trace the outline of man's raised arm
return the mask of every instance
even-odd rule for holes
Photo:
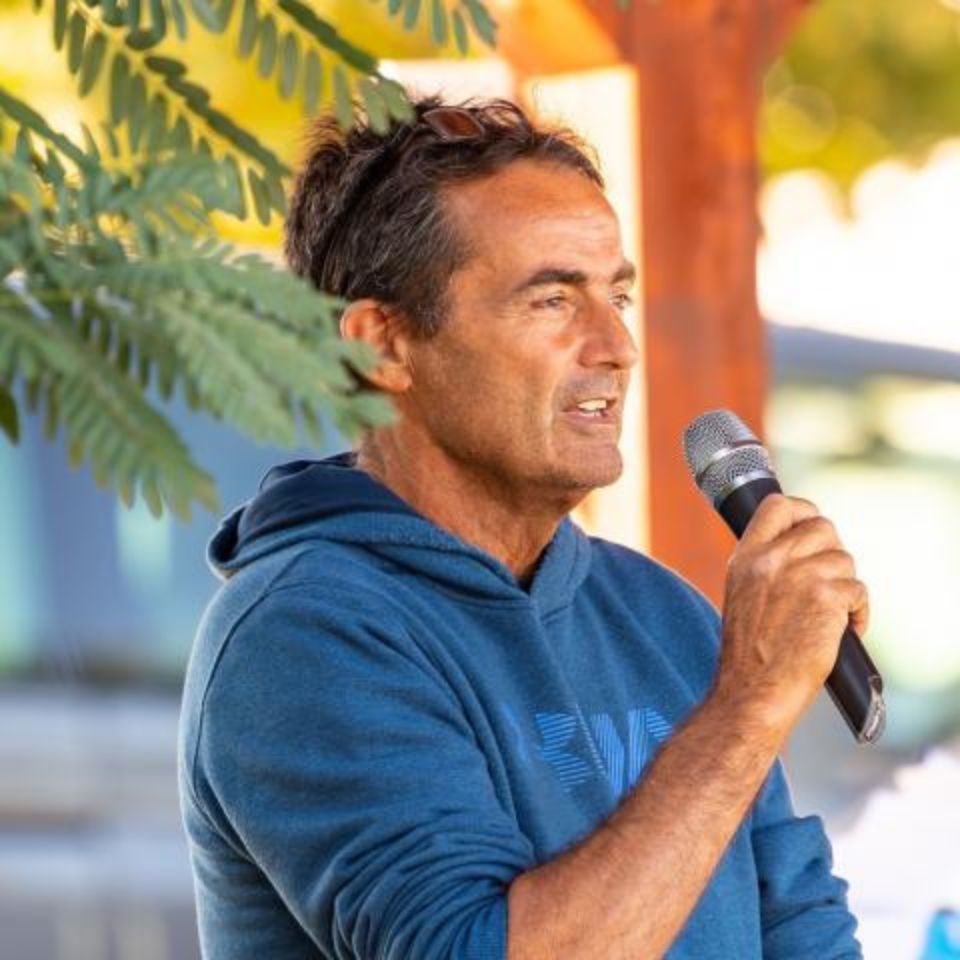
[[[722,647],[719,667],[711,693],[660,753],[648,773],[618,810],[582,843],[553,860],[515,878],[508,896],[508,960],[655,960],[669,949],[704,891],[727,846],[751,806],[789,732],[818,693],[836,659],[840,638],[849,621],[861,635],[867,626],[867,594],[832,526],[806,501],[773,495],[762,504],[731,559],[726,591]],[[860,956],[852,936],[840,957]]]

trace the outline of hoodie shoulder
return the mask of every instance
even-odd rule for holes
[[[700,696],[706,691],[715,674],[721,643],[721,618],[717,609],[701,591],[674,570],[646,555],[617,544],[593,538],[594,561],[590,578],[591,591],[601,592],[609,598],[607,602],[624,611],[625,615],[650,637],[657,638]]]
[[[590,537],[596,558],[594,575],[614,576],[622,587],[643,589],[644,597],[672,607],[684,607],[713,623],[719,622],[719,614],[715,606],[697,587],[676,571],[651,557],[645,554],[622,545],[596,537]]]
[[[338,606],[353,610],[358,604],[382,610],[395,607],[396,581],[391,564],[368,550],[362,550],[345,543],[313,539],[293,543],[259,558],[256,562],[240,570],[219,588],[218,594],[229,595],[233,590],[244,594],[251,606],[269,595],[282,594],[295,603],[298,588],[334,611]]]

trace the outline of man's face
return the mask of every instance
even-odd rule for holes
[[[573,169],[524,159],[485,179],[449,189],[443,197],[451,219],[471,248],[471,259],[451,278],[448,315],[438,335],[412,345],[413,385],[401,402],[402,416],[415,422],[415,435],[472,475],[515,494],[556,495],[576,501],[592,488],[614,482],[623,470],[618,445],[629,371],[638,355],[623,318],[634,269],[624,261],[617,218],[599,188]]]

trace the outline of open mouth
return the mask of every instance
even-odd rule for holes
[[[594,398],[586,398],[577,402],[563,411],[566,416],[582,423],[607,424],[618,424],[620,417],[619,405],[617,397],[596,397]]]

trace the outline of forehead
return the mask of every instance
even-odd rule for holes
[[[621,237],[616,214],[599,187],[583,174],[573,169],[539,161],[518,160],[489,177],[448,188],[444,194],[445,207],[461,237],[468,242],[471,258],[465,269],[509,282],[510,277],[522,274],[546,258],[583,271],[589,275],[606,276],[622,261]]]

